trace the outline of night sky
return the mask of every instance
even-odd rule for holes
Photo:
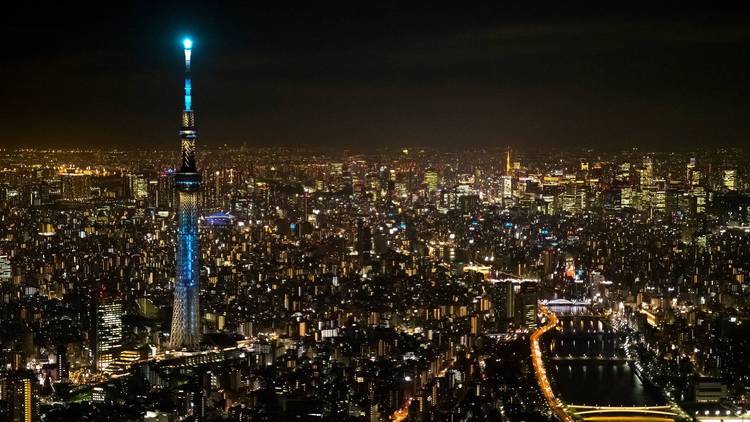
[[[522,2],[524,7],[495,4],[494,8],[387,7],[325,6],[274,5],[214,6],[164,2],[143,3],[111,2],[111,9],[77,9],[61,2],[3,11],[0,23],[3,45],[0,51],[0,146],[178,148],[177,134],[182,98],[182,36],[193,35],[194,44],[194,97],[200,148],[224,145],[344,146],[348,147],[397,146],[591,146],[601,148],[639,146],[650,149],[747,144],[750,132],[750,18],[741,8],[658,7],[652,10],[610,6],[607,10],[568,2],[553,9],[545,2]]]

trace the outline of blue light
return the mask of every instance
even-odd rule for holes
[[[191,91],[191,80],[186,78],[185,83],[185,110],[191,110],[192,108]]]
[[[185,49],[191,49],[193,44],[191,39],[187,38],[186,37],[183,41],[183,45]]]

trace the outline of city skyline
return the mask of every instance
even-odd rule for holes
[[[33,18],[11,9],[0,21],[0,32],[13,40],[0,69],[4,145],[0,141],[0,421],[17,422],[321,422],[595,422],[750,422],[750,170],[748,82],[750,31],[746,16],[730,6],[676,6],[501,5],[489,7],[339,6],[132,4],[80,10],[63,3],[38,6]],[[32,147],[14,144],[19,136],[34,141]]]

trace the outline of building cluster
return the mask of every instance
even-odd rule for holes
[[[723,150],[686,153],[485,150],[454,152],[414,149],[355,152],[225,147],[196,153],[203,181],[193,204],[198,214],[199,346],[183,351],[172,343],[179,219],[178,156],[164,151],[93,151],[31,150],[0,151],[0,420],[100,420],[115,411],[124,420],[308,420],[542,420],[553,417],[534,377],[528,335],[540,325],[537,301],[560,299],[590,302],[615,317],[615,326],[640,340],[627,350],[639,359],[643,375],[674,398],[698,409],[747,410],[750,391],[750,220],[750,167],[742,150]]]

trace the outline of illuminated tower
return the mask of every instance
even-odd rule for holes
[[[511,164],[511,160],[510,149],[508,149],[506,155],[505,169],[504,174],[501,178],[501,197],[505,200],[512,198],[512,187]]]
[[[506,155],[505,176],[510,176],[511,164],[510,159],[511,161],[510,149],[508,149]]]
[[[195,146],[197,135],[195,128],[191,97],[191,73],[190,69],[192,42],[189,38],[183,41],[185,60],[185,93],[181,129],[179,133],[181,142],[181,167],[174,177],[176,190],[178,195],[178,240],[176,256],[176,274],[172,322],[169,347],[173,350],[185,348],[190,351],[198,349],[200,341],[199,280],[198,252],[199,254],[197,195],[201,182],[201,176],[196,167]]]

